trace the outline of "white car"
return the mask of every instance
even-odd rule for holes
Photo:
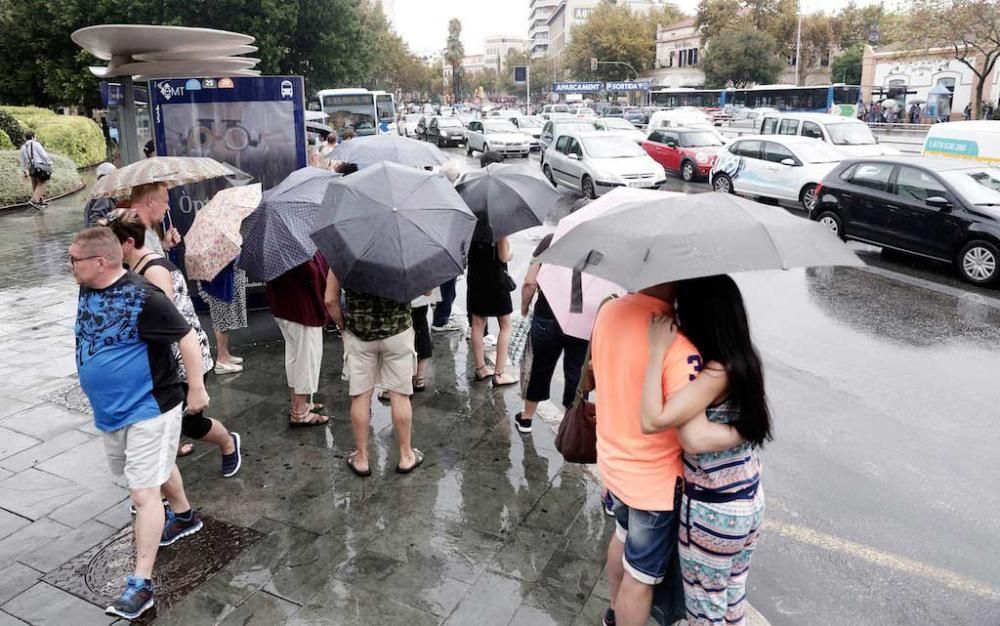
[[[543,106],[539,116],[546,120],[555,119],[555,116],[559,116],[566,117],[570,115],[570,106],[563,104],[548,104]]]
[[[416,129],[417,125],[424,115],[419,113],[414,114],[407,114],[401,119],[397,125],[398,134],[408,137],[417,137]]]
[[[492,151],[497,152],[505,156],[519,156],[527,158],[531,149],[531,137],[521,132],[509,120],[496,118],[489,118],[471,121],[466,132],[467,142],[467,154],[472,155],[473,151],[487,152]]]
[[[545,122],[539,137],[540,148],[543,156],[546,150],[561,134],[571,131],[590,131],[594,130],[593,120],[581,119],[569,117],[565,117],[550,120]]]
[[[817,204],[817,187],[824,177],[847,156],[829,144],[816,139],[798,136],[750,136],[736,139],[720,152],[709,176],[713,189],[718,192],[738,194],[799,203],[808,211],[812,211]]]
[[[531,151],[540,150],[540,136],[545,124],[544,120],[534,116],[515,115],[508,118],[510,122],[516,126],[521,132],[531,137]]]
[[[655,161],[639,146],[629,138],[615,133],[598,131],[574,132],[559,135],[552,149],[548,150],[542,167],[544,175],[556,187],[561,185],[578,191],[592,199],[616,187],[657,188],[665,182],[666,176],[663,167]]]
[[[603,131],[612,131],[629,137],[641,145],[648,135],[638,129],[630,122],[622,118],[616,118],[610,117],[608,118],[597,118],[592,121],[595,129]]]
[[[692,128],[700,128],[713,129],[715,125],[710,117],[697,109],[679,109],[663,110],[654,112],[651,116],[648,126],[649,131],[657,129],[682,126]]]
[[[848,157],[852,158],[878,156],[897,156],[901,152],[893,147],[880,145],[867,124],[857,119],[836,115],[812,113],[774,112],[763,115],[759,120],[759,134],[764,135],[798,135],[818,139],[833,145]]]
[[[569,114],[578,118],[589,118],[596,117],[596,112],[592,108],[584,106],[575,106],[570,108]]]

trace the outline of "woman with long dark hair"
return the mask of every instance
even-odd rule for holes
[[[742,623],[746,607],[745,594],[751,556],[758,539],[764,508],[758,449],[771,438],[771,421],[765,393],[761,360],[751,340],[746,312],[738,286],[728,275],[677,282],[677,320],[658,315],[650,324],[650,360],[645,379],[641,417],[643,432],[650,433],[676,428],[684,452],[684,493],[681,508],[678,548],[686,600],[688,624]],[[700,352],[702,369],[698,377],[664,402],[661,375],[664,356],[679,332],[684,334]],[[730,431],[733,445],[720,451],[709,442],[721,429]]]

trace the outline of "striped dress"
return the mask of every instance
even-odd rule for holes
[[[745,623],[746,583],[752,554],[757,542],[764,511],[764,495],[760,483],[760,463],[755,446],[745,443],[717,453],[684,454],[685,491],[681,509],[679,536],[679,555],[685,593],[688,625],[692,626],[715,625],[737,626]],[[739,407],[729,401],[706,410],[708,420],[719,423],[732,423],[739,418]]]

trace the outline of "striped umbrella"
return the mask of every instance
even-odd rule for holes
[[[360,169],[384,161],[388,161],[411,167],[430,167],[443,165],[449,161],[449,157],[433,144],[393,134],[358,137],[342,142],[325,157],[331,160],[355,163]]]
[[[97,181],[92,191],[92,197],[119,197],[128,195],[133,187],[150,183],[166,183],[169,188],[211,179],[239,174],[239,171],[214,159],[206,157],[163,157],[159,156],[145,159],[118,169]]]

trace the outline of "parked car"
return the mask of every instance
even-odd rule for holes
[[[563,118],[545,122],[539,138],[540,147],[543,159],[547,147],[561,134],[571,130],[590,131],[594,130],[593,122],[589,120],[572,118]]]
[[[1000,169],[984,164],[943,158],[900,156],[896,157],[878,157],[845,161],[828,174],[822,181],[817,204],[809,216],[845,239],[852,239],[953,264],[962,278],[976,285],[995,285],[1000,277]]]
[[[423,115],[418,113],[411,113],[404,116],[397,125],[398,134],[408,137],[412,137],[416,136],[416,128]]]
[[[899,151],[894,148],[879,145],[867,124],[854,118],[827,114],[807,113],[781,113],[775,112],[761,116],[760,135],[799,135],[825,141],[837,147],[848,157],[860,157],[898,155]]]
[[[640,107],[631,107],[625,109],[623,113],[623,118],[629,122],[637,126],[647,125],[648,121],[648,116]]]
[[[569,116],[569,106],[564,104],[549,104],[543,106],[539,115],[546,120],[553,119],[553,114],[558,114],[564,116]]]
[[[701,177],[708,178],[720,152],[725,146],[716,133],[708,130],[679,127],[653,130],[642,144],[643,149],[666,170],[670,172],[679,173],[684,181],[689,182]]]
[[[710,181],[715,191],[759,197],[782,201],[799,202],[809,212],[816,206],[816,188],[824,177],[845,158],[844,154],[832,146],[816,139],[796,136],[753,136],[735,140],[720,152],[710,174]]]
[[[544,120],[534,116],[527,116],[519,115],[508,118],[521,132],[531,137],[531,151],[540,150],[540,136],[545,124]]]
[[[640,144],[646,139],[646,135],[638,129],[630,122],[622,118],[610,118],[597,118],[593,120],[593,125],[596,130],[611,131],[619,133],[629,137]]]
[[[434,116],[428,115],[423,115],[419,120],[416,125],[414,129],[414,133],[416,138],[422,139],[426,139],[427,127]]]
[[[732,112],[730,119],[724,126],[749,130],[756,130],[760,128],[762,115],[773,113],[778,113],[777,109],[766,107],[759,107],[757,108],[739,108]]]
[[[531,137],[520,132],[516,126],[504,119],[485,119],[471,121],[466,133],[467,141],[467,154],[472,155],[473,151],[487,152],[494,151],[506,156],[519,156],[527,158],[530,152]]]
[[[654,112],[650,117],[648,128],[651,131],[655,129],[680,126],[696,128],[705,128],[714,129],[714,125],[710,117],[698,110],[694,109],[671,109],[669,110],[662,110]]]
[[[582,132],[572,131],[559,136],[553,148],[548,151],[543,166],[543,173],[554,186],[562,185],[578,191],[593,199],[615,187],[657,188],[666,181],[663,169],[629,138],[613,133],[597,131]]]
[[[574,106],[576,107],[571,107],[569,113],[573,116],[579,118],[585,118],[596,117],[596,112],[592,108],[584,106]]]
[[[978,120],[940,123],[932,125],[928,131],[922,150],[923,155],[970,159],[995,164],[1000,163],[1000,121],[992,120]]]
[[[466,142],[466,131],[465,127],[457,117],[446,117],[441,116],[433,118],[427,128],[426,136],[426,140],[434,143],[439,147],[464,145]]]
[[[601,117],[616,117],[620,118],[624,116],[624,108],[617,106],[611,106],[601,111]]]

